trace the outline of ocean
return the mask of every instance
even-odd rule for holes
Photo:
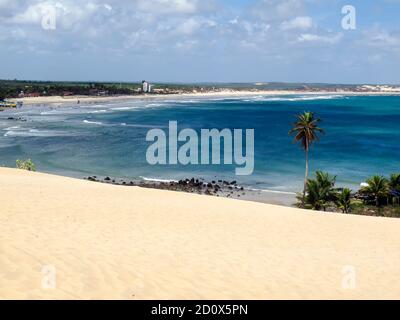
[[[310,154],[310,172],[321,170],[336,175],[338,186],[348,186],[355,190],[371,175],[386,175],[400,170],[400,96],[298,95],[286,96],[264,96],[225,98],[169,98],[96,104],[66,105],[61,107],[39,106],[25,107],[15,110],[7,110],[0,113],[0,165],[14,168],[16,159],[32,158],[39,171],[81,178],[91,175],[116,177],[140,180],[178,180],[184,178],[194,178],[234,180],[249,189],[263,190],[267,193],[289,195],[301,191],[304,177],[304,153],[288,134],[296,115],[304,111],[311,111],[322,120],[320,125],[327,133],[312,148]],[[151,143],[145,141],[148,130],[156,128],[167,130],[169,121],[178,121],[178,129],[191,128],[198,132],[202,129],[254,129],[255,137],[254,159],[255,163],[253,175],[248,176],[235,176],[235,165],[149,165],[146,160],[146,151]]]

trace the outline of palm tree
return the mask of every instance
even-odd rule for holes
[[[345,188],[341,190],[341,192],[336,195],[336,202],[337,206],[341,209],[343,213],[347,213],[350,211],[351,199],[351,194],[352,190],[348,188]]]
[[[375,200],[375,204],[378,208],[379,204],[379,198],[388,196],[389,188],[388,182],[387,179],[381,176],[373,176],[373,177],[369,179],[365,182],[369,185],[362,188],[361,188],[360,192],[366,194],[373,196]]]
[[[299,196],[299,200],[301,200],[300,208],[301,207],[308,209],[317,210],[321,210],[326,204],[326,202],[323,195],[324,191],[323,191],[318,183],[315,179],[311,179],[307,180],[307,192],[306,196]]]
[[[391,199],[391,203],[394,205],[396,201],[398,205],[399,203],[400,196],[399,198],[400,190],[400,173],[391,174],[388,183],[390,193],[389,198]]]
[[[391,190],[400,191],[400,173],[394,173],[396,174],[391,174],[391,175],[388,182],[389,187]]]
[[[319,134],[323,134],[325,132],[320,128],[318,127],[318,123],[322,120],[315,118],[313,112],[305,112],[297,116],[297,121],[293,124],[293,128],[289,131],[289,135],[295,134],[295,141],[300,143],[305,152],[305,176],[303,192],[303,198],[302,202],[304,206],[305,197],[306,193],[307,183],[309,171],[309,150],[312,143],[319,140]]]
[[[336,182],[336,176],[330,176],[329,173],[324,172],[320,171],[316,171],[316,179],[319,184],[322,188],[326,188],[328,190],[332,190]]]
[[[336,179],[336,176],[331,176],[327,173],[316,171],[316,179],[308,179],[306,189],[307,189],[307,193],[303,201],[304,201],[303,206],[314,210],[319,210],[323,209],[325,212],[327,206],[329,202],[333,202],[335,199],[334,187]]]

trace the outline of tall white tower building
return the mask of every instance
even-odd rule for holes
[[[149,83],[147,81],[143,80],[142,83],[142,92],[145,93],[149,92]]]

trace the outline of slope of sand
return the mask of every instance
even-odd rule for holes
[[[226,299],[329,298],[400,298],[400,220],[346,215],[307,212],[296,209],[263,204],[165,191],[108,185],[37,173],[0,168],[0,298],[44,298],[89,299],[96,298],[149,299],[153,298],[166,299]],[[56,269],[55,287],[49,286],[47,270]]]

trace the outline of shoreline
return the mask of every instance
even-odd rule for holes
[[[400,256],[400,220],[307,211],[293,208],[169,191],[138,188],[128,188],[14,169],[0,168],[0,174],[3,184],[0,200],[4,204],[0,216],[0,276],[2,283],[0,290],[0,299],[140,299],[212,299],[396,299],[400,294],[400,285],[397,279]],[[343,285],[349,265],[356,271],[356,285],[350,289]],[[50,290],[42,284],[45,270],[55,270],[56,282]]]
[[[290,207],[295,207],[296,201],[296,193],[270,190],[259,189],[243,186],[235,180],[223,180],[215,178],[214,180],[206,180],[203,178],[190,178],[175,180],[150,179],[142,177],[140,180],[136,179],[128,179],[105,176],[90,176],[82,178],[92,182],[129,187],[137,187],[151,189],[164,190],[195,194],[204,195],[211,197],[217,197],[234,199],[260,203]]]
[[[109,96],[69,96],[65,97],[59,96],[50,96],[7,99],[11,102],[23,102],[24,105],[53,105],[78,104],[91,103],[101,103],[125,101],[150,100],[163,100],[173,98],[207,98],[220,97],[235,98],[253,96],[271,96],[280,95],[284,96],[289,95],[335,95],[358,96],[400,96],[400,92],[376,92],[372,91],[368,92],[334,91],[320,91],[318,92],[312,91],[278,90],[261,90],[257,91],[223,91],[215,92],[193,93],[171,94],[156,94]]]

